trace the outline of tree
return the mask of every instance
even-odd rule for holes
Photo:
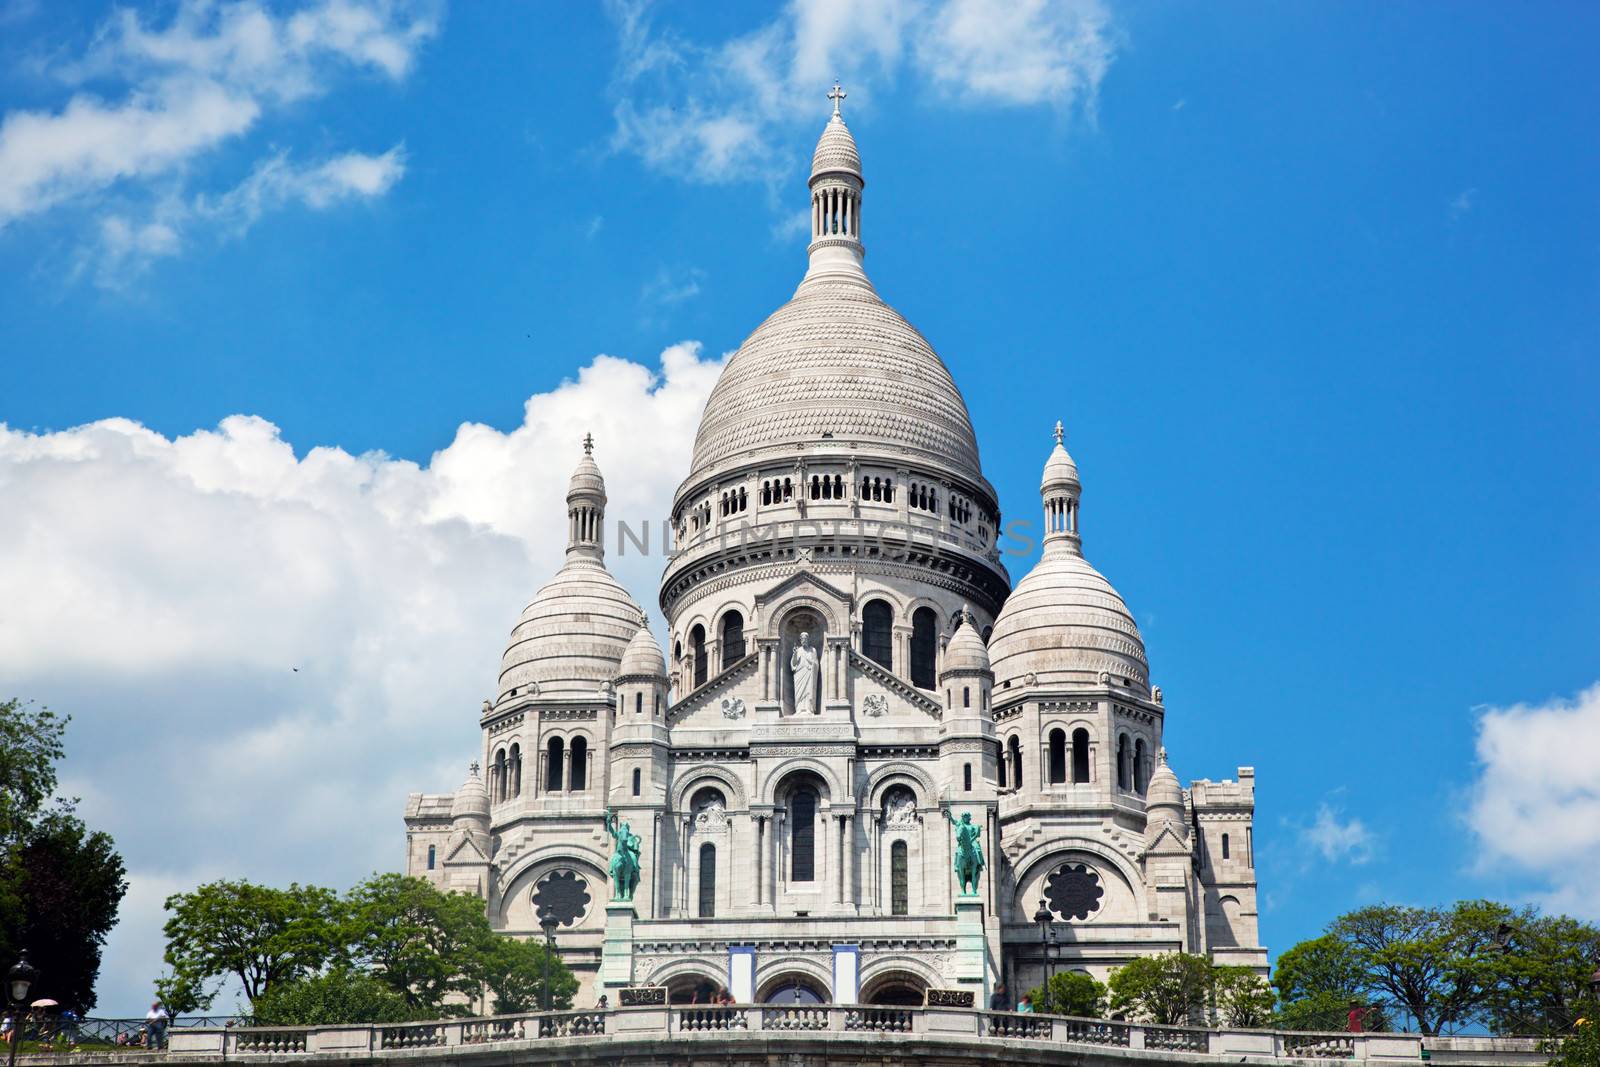
[[[319,1025],[397,1023],[419,1018],[417,1011],[385,983],[369,975],[340,966],[320,975],[277,982],[255,1002],[252,1009],[253,1021],[257,1026],[315,1026]]]
[[[1047,991],[1043,986],[1028,990],[1036,1011],[1040,1012],[1086,1018],[1104,1018],[1108,994],[1106,985],[1085,974],[1075,973],[1061,973],[1051,977]]]
[[[1570,1035],[1559,1039],[1547,1038],[1540,1049],[1550,1055],[1549,1067],[1600,1067],[1600,1001],[1591,998],[1574,1004],[1578,1011]]]
[[[1520,909],[1496,933],[1495,977],[1486,1002],[1483,1021],[1493,1033],[1549,1036],[1569,1032],[1585,1007],[1590,976],[1600,967],[1600,928],[1566,916],[1539,916],[1531,909]],[[1591,1008],[1587,1017],[1594,1018]]]
[[[33,997],[54,999],[82,1014],[97,1003],[94,989],[106,936],[115,924],[119,905],[128,888],[123,864],[108,834],[90,830],[66,809],[51,813],[39,821],[13,850],[14,868],[6,873],[20,903],[19,939],[36,961],[48,961],[36,981]]]
[[[1219,1018],[1227,1026],[1248,1029],[1267,1028],[1272,1021],[1276,997],[1271,986],[1266,979],[1247,967],[1233,966],[1216,966],[1213,971],[1214,1000]]]
[[[397,874],[380,874],[356,886],[347,897],[350,953],[352,961],[367,968],[415,1008],[464,1015],[465,1006],[446,1003],[452,993],[471,1000],[478,996],[488,954],[495,946],[482,901],[473,895],[442,892],[424,880]]]
[[[1110,1008],[1113,1014],[1123,1014],[1158,1024],[1205,1023],[1206,1006],[1212,986],[1213,965],[1206,957],[1187,953],[1170,953],[1152,957],[1139,957],[1112,972],[1109,985],[1111,997]]]
[[[102,948],[127,888],[124,866],[107,834],[89,831],[75,813],[74,800],[56,797],[56,764],[65,754],[63,738],[69,718],[13,700],[0,702],[0,960],[14,960],[23,950],[42,965],[34,996],[54,999],[81,1013],[93,1007]]]
[[[195,994],[196,1007],[208,1006],[217,989],[201,993],[206,983],[223,975],[236,975],[252,1005],[276,983],[313,974],[338,956],[343,940],[341,903],[333,891],[319,887],[292,885],[285,891],[242,881],[223,881],[201,885],[193,893],[171,895],[164,904],[170,915],[164,927],[167,943],[165,959],[173,971],[173,982]]]
[[[1330,933],[1350,946],[1360,960],[1365,988],[1395,1002],[1427,1036],[1449,1032],[1471,1022],[1490,997],[1499,963],[1493,935],[1511,913],[1506,907],[1482,901],[1461,902],[1451,909],[1377,905],[1346,914],[1330,925]]]
[[[1351,944],[1331,934],[1299,943],[1280,955],[1272,980],[1282,1006],[1274,1022],[1278,1028],[1293,1030],[1342,1030],[1346,1028],[1351,1004],[1368,1007],[1363,1026],[1370,1031],[1388,1029],[1388,1021],[1381,1005],[1373,1005],[1361,956]]]
[[[544,1005],[544,979],[547,951],[545,944],[521,940],[497,934],[483,958],[480,975],[494,997],[494,1013],[513,1014],[540,1010]],[[549,961],[551,995],[550,1006],[554,1009],[566,1010],[572,1008],[572,1000],[579,982],[559,956],[551,953]]]

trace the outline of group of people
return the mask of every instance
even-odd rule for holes
[[[1005,984],[1002,980],[994,987],[989,999],[989,1010],[994,1011],[1014,1011],[1020,1013],[1033,1013],[1035,1008],[1030,994],[1024,994],[1020,1001],[1013,1005],[1010,1000],[1010,994]]]

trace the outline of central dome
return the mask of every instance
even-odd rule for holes
[[[838,451],[866,445],[862,452],[932,459],[981,480],[978,447],[968,410],[951,374],[921,333],[880,298],[862,268],[861,215],[864,183],[857,144],[836,107],[815,149],[811,179],[811,235],[809,270],[793,297],[755,330],[729,360],[707,402],[695,442],[690,485],[717,468],[773,454],[795,456],[800,447],[827,441]]]
[[[980,475],[978,447],[968,410],[951,374],[929,344],[910,323],[880,299],[868,282],[821,276],[804,282],[797,293],[756,329],[730,359],[708,399],[695,442],[693,466],[697,474],[728,461],[745,459],[769,450],[793,453],[796,445],[832,438],[837,444],[861,443],[923,453]]]

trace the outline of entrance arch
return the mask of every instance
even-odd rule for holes
[[[925,994],[929,984],[920,976],[904,970],[892,970],[873,977],[864,985],[859,998],[861,1003],[886,1006],[922,1006],[925,1001]]]
[[[694,973],[685,973],[670,979],[667,983],[668,1003],[675,1005],[684,1005],[695,1004],[708,1005],[714,1003],[723,989],[722,984],[706,976]]]
[[[829,992],[812,976],[799,972],[790,971],[778,975],[766,981],[758,991],[757,1000],[762,1003],[789,1005],[809,1005],[826,1004],[830,1002]]]

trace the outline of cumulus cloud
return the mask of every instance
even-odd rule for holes
[[[169,438],[129,420],[111,419],[57,432],[31,433],[0,426],[0,492],[9,514],[0,535],[0,675],[11,692],[74,715],[62,790],[82,797],[85,818],[113,834],[132,874],[133,888],[107,949],[99,1012],[134,1012],[159,969],[161,902],[168,893],[220,876],[342,885],[403,863],[402,805],[409,791],[453,791],[478,751],[478,704],[491,691],[504,641],[522,606],[558,565],[565,545],[565,487],[585,432],[592,432],[607,481],[610,518],[650,524],[655,545],[674,489],[687,469],[695,424],[721,364],[687,343],[664,351],[658,367],[602,355],[557,389],[528,398],[521,424],[508,432],[469,422],[425,464],[324,446],[297,452],[269,420],[240,414],[211,429]],[[652,606],[663,557],[641,557],[632,545],[611,567],[643,606]]]
[[[255,0],[226,3],[185,0],[164,27],[149,26],[135,9],[122,9],[102,27],[82,56],[49,68],[71,97],[59,108],[9,111],[0,120],[0,231],[21,219],[71,207],[97,221],[100,249],[112,265],[133,259],[115,221],[106,241],[106,218],[116,216],[129,231],[144,232],[152,222],[131,223],[107,208],[111,198],[136,203],[148,214],[190,180],[195,165],[214,150],[249,133],[272,108],[326,91],[340,70],[353,69],[397,81],[410,73],[422,44],[437,32],[437,19],[426,10],[392,0],[320,0],[280,16]],[[335,188],[365,196],[382,195],[403,170],[395,149],[381,155],[344,154],[306,170],[305,181],[319,175],[322,190],[280,199],[280,204],[298,200],[316,208],[333,202]],[[184,244],[176,230],[153,254],[173,254]],[[190,223],[204,218],[203,212],[188,211]]]
[[[1600,920],[1600,898],[1593,892],[1600,876],[1600,751],[1600,683],[1569,699],[1480,709],[1477,741],[1478,775],[1471,789],[1467,820],[1478,841],[1480,867],[1510,868],[1541,883],[1540,901],[1551,909]]]
[[[1371,859],[1375,842],[1373,833],[1360,818],[1344,818],[1342,809],[1325,801],[1319,805],[1315,820],[1301,829],[1305,842],[1328,863],[1347,862],[1353,865],[1363,865]]]
[[[823,86],[834,76],[844,79],[857,104],[870,99],[874,88],[907,75],[947,98],[971,105],[1047,105],[1092,116],[1099,87],[1115,55],[1110,13],[1100,0],[793,0],[771,21],[744,35],[718,43],[700,43],[655,27],[647,4],[617,0],[610,7],[619,37],[613,148],[638,154],[650,166],[697,181],[776,180],[796,162],[790,145],[795,126],[818,120]]]

